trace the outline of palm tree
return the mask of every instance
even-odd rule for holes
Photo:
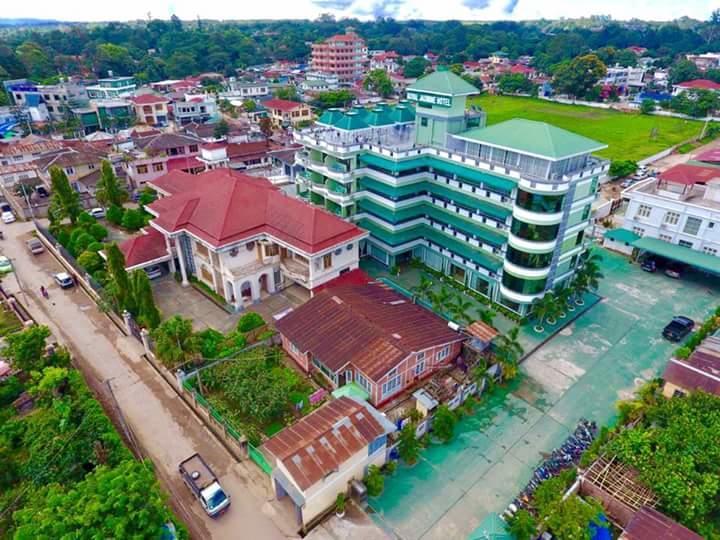
[[[561,311],[561,308],[558,299],[553,291],[547,291],[543,297],[543,301],[546,302],[547,309],[546,318],[547,322],[552,325],[556,325],[557,319]]]
[[[518,339],[519,333],[519,326],[515,326],[508,333],[499,335],[496,339],[494,350],[496,358],[502,369],[503,377],[507,380],[514,378],[517,373],[519,361],[525,351]]]
[[[559,315],[560,318],[564,318],[568,315],[566,311],[568,308],[569,300],[572,293],[569,287],[563,287],[556,292],[555,297],[558,303]]]
[[[541,334],[544,330],[543,323],[548,313],[548,304],[544,297],[538,298],[533,301],[531,308],[531,314],[536,318],[537,322],[534,327],[534,331]]]
[[[457,294],[448,305],[448,310],[451,316],[456,322],[470,324],[474,319],[469,315],[469,311],[473,304],[462,295]]]
[[[437,313],[443,315],[448,311],[448,306],[450,302],[452,297],[450,291],[444,286],[436,293],[430,293],[430,300],[432,304],[433,310]]]
[[[478,308],[477,312],[479,320],[488,325],[492,326],[494,318],[496,317],[497,313],[490,308],[485,309],[481,308]]]
[[[431,298],[433,282],[425,276],[421,275],[419,284],[415,286],[411,289],[415,296],[421,300],[426,301]]]
[[[596,253],[592,253],[584,260],[583,265],[577,273],[573,282],[573,287],[576,294],[575,304],[583,306],[584,302],[581,295],[590,290],[596,291],[599,286],[599,281],[604,277],[600,269],[599,262],[603,259]]]

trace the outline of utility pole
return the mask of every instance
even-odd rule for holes
[[[20,186],[29,209],[32,220],[35,221],[35,217],[34,212],[30,199],[27,194],[25,185],[21,180],[20,182]]]

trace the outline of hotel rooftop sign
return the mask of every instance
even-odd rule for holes
[[[452,98],[448,96],[442,96],[431,94],[410,90],[406,91],[406,98],[411,101],[414,101],[421,104],[426,104],[439,106],[448,108],[452,106]]]

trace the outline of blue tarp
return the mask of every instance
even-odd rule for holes
[[[610,533],[609,524],[605,516],[600,514],[599,519],[606,526],[600,526],[593,523],[589,524],[589,528],[591,535],[591,540],[612,540],[612,537]]]

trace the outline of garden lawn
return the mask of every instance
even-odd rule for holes
[[[14,313],[4,305],[0,308],[0,338],[18,331],[22,329],[22,324]]]
[[[480,105],[487,114],[488,125],[515,118],[543,121],[607,144],[608,148],[596,154],[601,157],[613,160],[641,160],[672,146],[685,141],[699,134],[703,126],[702,122],[670,117],[664,117],[622,112],[576,105],[566,105],[535,98],[484,95],[470,99],[470,104]],[[657,129],[655,137],[651,139],[652,130]]]

